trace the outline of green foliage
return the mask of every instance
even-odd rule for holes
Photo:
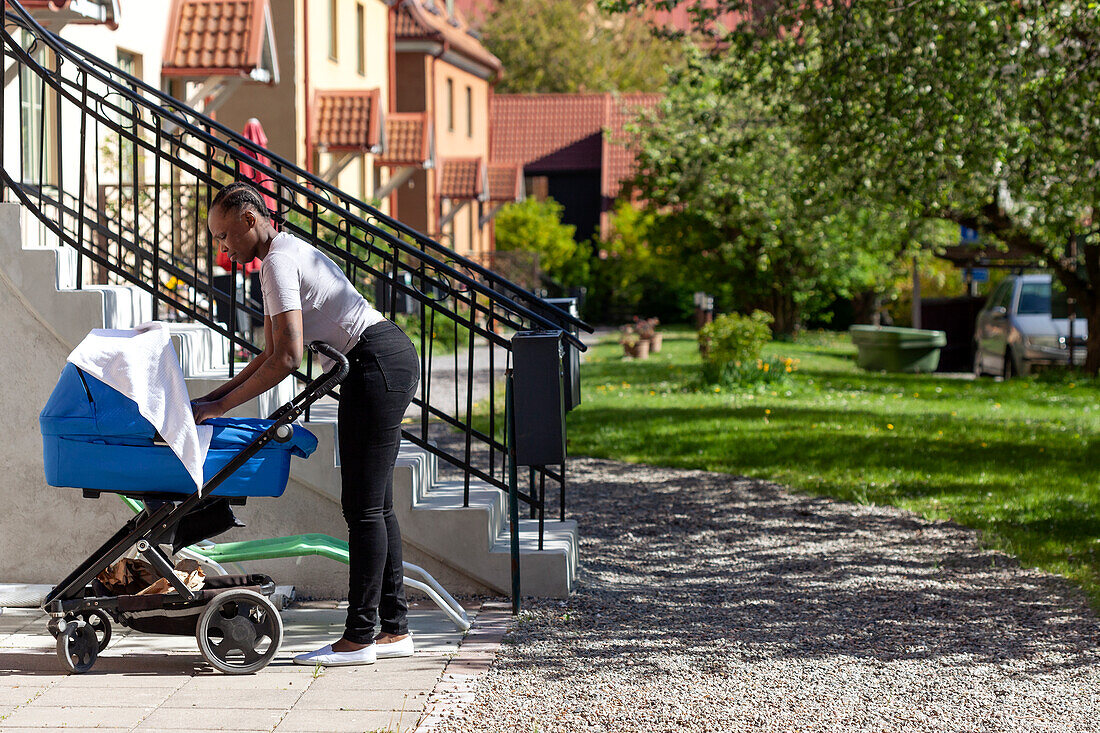
[[[521,202],[505,205],[498,213],[495,220],[496,247],[498,251],[528,251],[538,254],[540,267],[554,279],[569,285],[583,280],[587,272],[587,250],[574,240],[575,227],[561,223],[562,205],[552,199],[542,200],[527,199]]]
[[[675,257],[676,245],[662,244],[659,226],[663,216],[651,210],[642,209],[624,201],[618,204],[611,218],[611,228],[604,240],[598,242],[598,256],[591,261],[587,313],[588,317],[611,321],[622,321],[641,313],[655,315],[666,321],[683,321],[692,311],[692,291],[683,289],[683,265]]]
[[[631,16],[609,16],[585,0],[521,0],[496,3],[481,30],[485,46],[504,63],[505,73],[495,89],[507,93],[565,93],[615,91],[624,92],[649,92],[659,89],[665,78],[664,66],[675,62],[678,44],[653,37],[643,19]]]
[[[771,338],[770,326],[773,320],[770,315],[761,311],[755,311],[749,316],[735,313],[719,315],[699,331],[697,338],[702,360],[702,370],[705,381],[712,383],[736,381],[750,373],[741,368],[750,365],[754,367],[764,347]]]
[[[796,122],[798,139],[816,158],[815,179],[832,181],[837,192],[850,200],[873,201],[914,218],[946,219],[979,230],[989,244],[1003,243],[1034,256],[1054,271],[1091,322],[1087,369],[1100,371],[1100,231],[1097,227],[1096,171],[1100,168],[1100,137],[1094,133],[1100,112],[1100,3],[1033,0],[927,0],[901,5],[895,0],[862,0],[857,3],[807,3],[802,0],[773,0],[767,13],[751,13],[752,0],[684,0],[703,17],[733,10],[745,21],[729,35],[725,58],[736,70],[737,82],[760,98],[781,104]],[[650,4],[641,0],[610,0],[618,8]]]
[[[912,243],[908,219],[902,212],[837,198],[831,186],[815,181],[816,158],[801,144],[794,122],[799,115],[787,101],[762,97],[742,80],[739,62],[726,56],[713,58],[696,51],[687,54],[685,66],[672,74],[658,114],[633,126],[639,145],[636,192],[662,215],[654,221],[649,237],[667,244],[671,252],[662,262],[662,275],[675,277],[683,291],[709,291],[721,310],[763,309],[774,315],[777,333],[795,332],[804,316],[821,311],[835,299],[878,286],[892,277],[899,256]],[[754,80],[774,76],[767,64],[758,66]]]
[[[434,355],[447,354],[453,353],[457,348],[465,349],[471,341],[470,329],[461,325],[456,329],[454,320],[437,315],[433,322],[429,311],[428,322],[432,328],[427,344]],[[421,346],[421,333],[424,325],[417,314],[397,314],[393,320],[409,337],[419,353]]]

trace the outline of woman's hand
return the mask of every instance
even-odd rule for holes
[[[199,424],[208,419],[221,417],[226,411],[220,400],[212,400],[198,399],[191,402],[191,406],[195,423]]]

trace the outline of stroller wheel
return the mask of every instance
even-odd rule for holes
[[[79,611],[77,615],[91,628],[97,639],[98,648],[98,652],[102,652],[107,648],[112,636],[112,629],[109,617],[103,611],[97,610],[88,610],[84,611]]]
[[[277,653],[282,639],[283,626],[278,610],[264,595],[245,589],[235,589],[219,594],[207,604],[196,625],[196,636],[200,653],[216,669],[229,674],[252,674],[268,665]]]
[[[107,647],[112,637],[112,629],[109,617],[101,610],[86,610],[77,612],[75,616],[70,614],[64,618],[51,618],[47,624],[48,630],[55,639],[59,637],[62,625],[75,624],[77,616],[91,627],[97,639],[98,645],[98,652],[103,652]]]
[[[64,629],[59,632],[57,639],[57,654],[70,673],[83,673],[89,671],[95,663],[99,649],[99,642],[93,629],[83,621],[72,621],[65,624]]]

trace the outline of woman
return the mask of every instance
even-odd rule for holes
[[[231,380],[192,404],[196,422],[214,418],[274,387],[301,364],[305,343],[320,339],[347,355],[351,371],[342,384],[338,416],[338,432],[342,486],[342,509],[349,528],[349,606],[345,632],[339,641],[293,659],[298,664],[344,665],[373,663],[376,658],[411,656],[414,643],[407,627],[400,531],[392,509],[392,475],[400,443],[400,424],[419,381],[419,358],[408,336],[374,309],[355,289],[337,266],[318,250],[288,232],[276,232],[260,194],[246,183],[232,183],[220,191],[211,203],[207,225],[215,241],[234,263],[246,263],[260,257],[264,312],[265,350]],[[381,633],[373,635],[380,615]]]

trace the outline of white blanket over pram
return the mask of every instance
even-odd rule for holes
[[[206,425],[195,426],[184,376],[173,347],[167,324],[151,321],[131,330],[94,329],[69,355],[68,361],[136,402],[140,414],[152,424],[162,438],[179,458],[199,488],[203,482],[203,466],[209,446],[213,429]]]

